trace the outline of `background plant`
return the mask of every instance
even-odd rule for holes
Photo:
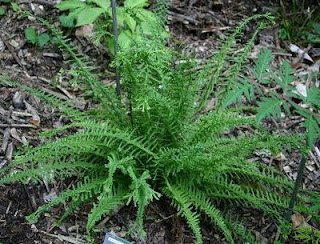
[[[281,23],[280,27],[279,34],[280,39],[284,40],[288,40],[292,42],[303,43],[310,42],[309,36],[313,31],[315,25],[320,23],[320,17],[318,13],[320,9],[320,2],[316,0],[316,1],[297,0],[285,1],[280,0],[280,14],[279,19]]]
[[[31,43],[40,47],[42,47],[50,42],[50,38],[51,39],[48,33],[45,32],[41,33],[37,32],[35,28],[31,27],[29,27],[25,29],[25,36],[27,41]]]
[[[106,0],[92,0],[84,2],[77,0],[64,0],[56,6],[62,11],[69,11],[68,15],[61,15],[60,20],[63,26],[68,27],[81,26],[94,23],[96,24],[96,42],[106,41],[109,49],[112,53],[114,44],[111,36],[112,30],[112,16],[110,4],[110,1]],[[156,15],[152,12],[144,8],[148,7],[148,0],[125,0],[122,6],[117,8],[118,27],[120,31],[118,41],[118,45],[123,49],[131,47],[132,43],[135,42],[142,41],[142,35],[150,35],[153,30],[153,26],[156,21],[158,21]],[[164,30],[160,30],[162,35],[166,35]]]
[[[104,86],[90,69],[93,65],[84,57],[76,52],[74,47],[62,36],[60,31],[53,27],[45,21],[39,20],[50,29],[61,49],[68,54],[80,77],[87,82],[88,88],[100,106],[85,112],[80,112],[68,104],[62,103],[56,98],[43,93],[2,76],[0,80],[2,84],[18,87],[27,91],[31,91],[70,117],[73,123],[46,133],[47,142],[35,148],[30,149],[16,156],[10,166],[0,170],[0,184],[6,184],[17,181],[25,183],[30,182],[38,182],[44,178],[48,182],[73,176],[79,180],[50,202],[40,207],[27,218],[32,223],[36,223],[41,215],[57,205],[65,204],[67,208],[61,219],[69,215],[81,205],[93,203],[87,222],[88,241],[93,241],[93,229],[103,216],[112,212],[120,206],[131,203],[136,206],[137,214],[132,230],[144,235],[143,228],[144,210],[151,201],[164,197],[170,199],[180,215],[185,218],[198,243],[203,243],[200,225],[200,215],[204,214],[224,235],[228,243],[234,243],[235,238],[240,238],[253,243],[255,238],[246,228],[235,210],[239,208],[257,208],[274,218],[281,227],[288,227],[289,223],[282,216],[287,207],[293,184],[279,172],[263,164],[250,162],[247,160],[255,150],[267,149],[276,154],[285,147],[300,147],[304,140],[304,135],[272,135],[259,126],[255,118],[226,109],[222,111],[218,105],[208,113],[203,112],[208,103],[208,98],[212,92],[217,93],[222,99],[227,93],[233,79],[237,77],[250,51],[257,33],[272,19],[269,14],[253,16],[241,22],[202,71],[196,73],[198,63],[193,60],[186,58],[167,48],[160,35],[163,30],[162,25],[145,38],[143,43],[138,43],[131,49],[123,49],[115,63],[121,70],[122,75],[123,97],[121,101],[113,88]],[[225,60],[232,52],[232,46],[243,30],[250,21],[262,21],[253,35],[239,54],[229,69],[227,80],[221,78],[226,67]],[[296,211],[311,214],[311,210],[305,207],[307,197],[315,194],[304,190],[299,197]],[[253,132],[233,135],[227,131],[238,131],[241,125],[253,127]],[[71,128],[76,129],[76,133],[56,139],[56,135]]]
[[[269,49],[263,49],[258,56],[254,67],[249,70],[253,79],[245,77],[239,79],[233,83],[234,89],[230,90],[221,104],[221,108],[225,108],[234,103],[246,101],[258,103],[257,116],[257,121],[261,121],[265,118],[274,118],[279,119],[283,112],[289,116],[293,114],[298,114],[305,118],[305,122],[302,124],[306,129],[309,147],[311,148],[320,135],[320,131],[319,127],[320,119],[318,112],[320,108],[320,90],[312,80],[309,85],[305,85],[303,81],[295,85],[294,81],[299,78],[295,76],[294,70],[286,60],[281,64],[279,69],[271,67],[272,53]]]

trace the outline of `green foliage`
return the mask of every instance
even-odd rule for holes
[[[296,230],[296,232],[295,237],[300,240],[304,242],[304,243],[319,244],[320,242],[320,231],[316,229],[309,226],[310,227],[301,227]]]
[[[267,14],[253,17],[243,21],[230,36],[217,54],[208,63],[204,71],[196,72],[197,64],[194,60],[179,55],[168,48],[161,37],[163,26],[158,25],[150,36],[130,49],[123,49],[115,63],[120,69],[122,76],[122,101],[115,94],[114,88],[104,86],[91,70],[92,65],[88,59],[77,53],[59,31],[44,20],[39,19],[41,23],[48,27],[55,37],[55,41],[63,51],[67,53],[78,77],[87,84],[93,98],[98,105],[89,112],[80,112],[70,104],[59,106],[59,99],[46,95],[34,88],[28,88],[3,76],[0,79],[1,84],[15,86],[37,95],[54,106],[58,105],[61,112],[70,117],[73,123],[47,133],[49,140],[43,144],[15,156],[14,161],[7,167],[0,169],[0,184],[7,184],[13,182],[38,182],[44,178],[48,182],[75,176],[78,182],[51,201],[40,207],[27,219],[34,224],[41,215],[58,205],[63,204],[67,207],[66,213],[62,215],[62,219],[80,206],[89,202],[93,204],[87,223],[88,241],[93,242],[94,227],[104,215],[111,214],[124,204],[133,204],[137,210],[136,220],[131,230],[144,237],[143,228],[144,211],[151,201],[158,200],[162,194],[170,199],[180,215],[185,218],[198,243],[202,243],[200,220],[201,214],[207,216],[209,221],[219,229],[229,243],[234,243],[236,238],[253,241],[252,236],[238,218],[236,211],[229,213],[234,208],[257,208],[274,218],[280,226],[289,226],[282,216],[287,207],[293,184],[279,172],[262,164],[248,161],[254,151],[262,149],[277,153],[286,147],[293,148],[300,147],[303,142],[303,135],[272,135],[259,126],[254,118],[234,112],[226,108],[222,111],[219,103],[210,113],[204,113],[209,95],[216,92],[222,99],[233,79],[222,80],[222,71],[236,39],[250,21],[268,21],[272,18]],[[256,33],[245,47],[229,73],[231,77],[236,77],[244,63]],[[304,191],[299,198],[296,210],[302,213],[311,213],[311,210],[304,207],[309,191]],[[77,132],[53,141],[53,135],[71,129]],[[245,134],[229,132],[237,132],[241,126],[251,127],[253,131]],[[127,1],[135,7],[144,7],[144,1]]]
[[[0,0],[0,18],[5,15],[7,10],[5,6],[5,4],[11,3],[10,2],[10,0]]]
[[[47,44],[48,44],[51,38],[50,37],[48,34],[49,33],[38,33],[33,27],[29,27],[25,29],[25,36],[28,42],[32,44],[36,45],[40,47],[42,47]]]
[[[320,44],[320,22],[316,23],[313,23],[312,28],[312,30],[307,34],[307,38],[308,42],[309,42],[313,44]]]
[[[5,14],[6,12],[3,6],[2,8],[0,5],[0,16],[6,15]]]
[[[111,53],[115,49],[113,48],[114,44],[111,36],[112,18],[112,14],[109,0],[92,0],[84,2],[77,0],[65,0],[56,5],[62,11],[68,11],[69,15],[61,15],[59,19],[63,27],[72,27],[85,25],[95,23],[97,27],[96,42],[100,42],[102,40],[106,42]],[[154,13],[144,8],[148,6],[148,0],[142,0],[137,1],[129,0],[125,0],[122,7],[117,7],[117,16],[119,32],[118,45],[123,49],[128,49],[135,43],[143,40],[142,35],[151,35],[154,29],[154,26],[158,20]],[[165,30],[161,30],[162,36],[166,36]],[[104,17],[101,19],[99,21],[99,17]],[[101,31],[101,25],[103,26]]]
[[[312,111],[319,110],[320,90],[311,82],[310,86],[306,88],[306,95],[300,92],[293,84],[293,82],[296,78],[294,74],[294,70],[289,63],[285,61],[281,64],[279,69],[275,69],[271,66],[272,54],[271,50],[262,49],[253,68],[249,69],[255,80],[241,79],[239,83],[234,83],[234,89],[229,91],[222,106],[224,108],[231,104],[241,101],[245,98],[249,101],[256,99],[259,105],[256,116],[257,121],[261,121],[266,118],[280,118],[282,113],[285,114],[290,115],[294,113],[301,115],[305,118],[305,122],[302,124],[306,130],[308,147],[311,147],[320,135],[320,130],[319,126],[320,122],[320,116]],[[267,90],[269,92],[262,92]]]
[[[320,20],[320,15],[318,14],[320,10],[320,2],[318,1],[293,0],[289,1],[280,0],[280,9],[278,18],[280,23],[280,27],[278,35],[280,39],[284,40],[288,40],[292,42],[305,44],[312,43],[319,43],[319,32],[317,32],[317,27]],[[311,6],[310,2],[313,2]]]

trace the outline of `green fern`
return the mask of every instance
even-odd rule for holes
[[[217,53],[208,63],[203,71],[193,72],[197,70],[197,62],[178,53],[171,51],[157,34],[157,28],[142,43],[138,42],[132,50],[122,50],[116,63],[122,74],[122,101],[117,97],[114,88],[105,86],[89,68],[94,66],[82,55],[75,50],[58,29],[42,19],[37,19],[56,36],[56,44],[70,56],[68,62],[75,66],[74,73],[87,83],[89,91],[98,106],[87,112],[79,111],[71,105],[60,106],[60,100],[30,87],[23,86],[8,79],[2,79],[4,85],[13,85],[36,95],[53,106],[58,106],[60,111],[70,118],[72,122],[64,127],[53,130],[45,134],[47,141],[43,144],[16,155],[14,161],[7,167],[0,169],[0,185],[18,181],[25,183],[38,182],[44,177],[47,182],[76,176],[78,183],[41,207],[28,217],[29,222],[36,223],[42,214],[59,205],[65,204],[67,208],[62,218],[83,205],[92,202],[93,206],[88,216],[87,227],[88,241],[94,242],[93,230],[103,216],[111,214],[124,204],[134,204],[137,209],[136,220],[131,230],[144,237],[143,224],[146,207],[162,195],[168,197],[194,233],[197,243],[202,243],[200,215],[204,215],[225,237],[228,243],[234,243],[237,238],[253,241],[246,227],[238,221],[236,211],[231,219],[227,212],[235,207],[257,208],[269,215],[281,226],[287,227],[291,224],[281,217],[288,204],[293,183],[276,170],[262,164],[247,161],[255,150],[265,149],[275,153],[290,148],[299,148],[303,143],[303,135],[272,135],[259,125],[253,116],[244,115],[227,108],[236,101],[242,101],[242,97],[253,98],[253,87],[247,85],[248,79],[244,78],[240,84],[243,88],[235,100],[229,99],[229,90],[244,65],[249,51],[258,32],[255,32],[233,63],[226,79],[221,77],[235,40],[250,21],[269,21],[273,18],[267,14],[252,17],[241,22]],[[266,52],[257,63],[256,73],[259,78],[266,81],[265,75],[269,77],[267,69],[270,58]],[[228,97],[227,102],[223,103],[219,102],[209,113],[202,113],[212,92],[218,94],[221,101]],[[310,191],[302,191],[296,210],[302,213],[311,213],[304,205],[308,202],[306,196],[310,196]],[[291,87],[285,80],[291,78],[291,71],[284,65],[279,81],[273,81]],[[275,110],[266,110],[257,115],[260,120],[267,116],[275,114]],[[77,131],[59,139],[54,139],[54,135],[70,130]],[[316,118],[307,122],[310,133],[314,130]],[[271,94],[270,98],[274,104],[281,105],[276,94]],[[252,130],[242,133],[243,126]],[[264,28],[265,24],[259,25],[258,30]],[[317,98],[317,92],[310,90]]]
[[[172,198],[173,200],[172,204],[178,210],[178,214],[182,215],[186,220],[189,226],[193,232],[195,236],[197,243],[201,244],[202,242],[202,237],[200,225],[199,215],[197,212],[193,211],[192,204],[192,199],[186,194],[178,189],[177,189],[172,186],[167,182],[167,188],[164,189],[164,191],[168,197]]]

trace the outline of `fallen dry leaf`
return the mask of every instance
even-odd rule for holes
[[[90,37],[94,36],[94,24],[87,24],[89,25],[85,25],[78,28],[77,29],[75,33],[76,36],[79,37]]]
[[[289,47],[290,51],[297,54],[302,57],[306,60],[311,61],[309,62],[314,62],[313,60],[308,53],[296,45],[294,44],[290,44]]]
[[[293,228],[297,228],[303,225],[305,221],[305,220],[304,216],[303,216],[299,214],[293,214],[291,217],[292,222],[293,226]]]

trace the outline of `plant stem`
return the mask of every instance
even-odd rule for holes
[[[299,164],[298,172],[297,177],[295,182],[294,187],[289,204],[288,210],[285,215],[285,219],[288,221],[290,221],[291,216],[295,205],[296,203],[297,197],[303,178],[304,171],[307,158],[308,157],[304,154],[303,154]]]
[[[118,30],[117,25],[116,6],[116,0],[111,0],[112,16],[113,38],[114,36],[114,49],[115,61],[117,61],[119,48],[118,43]],[[116,72],[115,82],[116,80],[116,91],[117,95],[121,98],[120,78],[120,73],[118,68],[116,64],[115,72]]]

